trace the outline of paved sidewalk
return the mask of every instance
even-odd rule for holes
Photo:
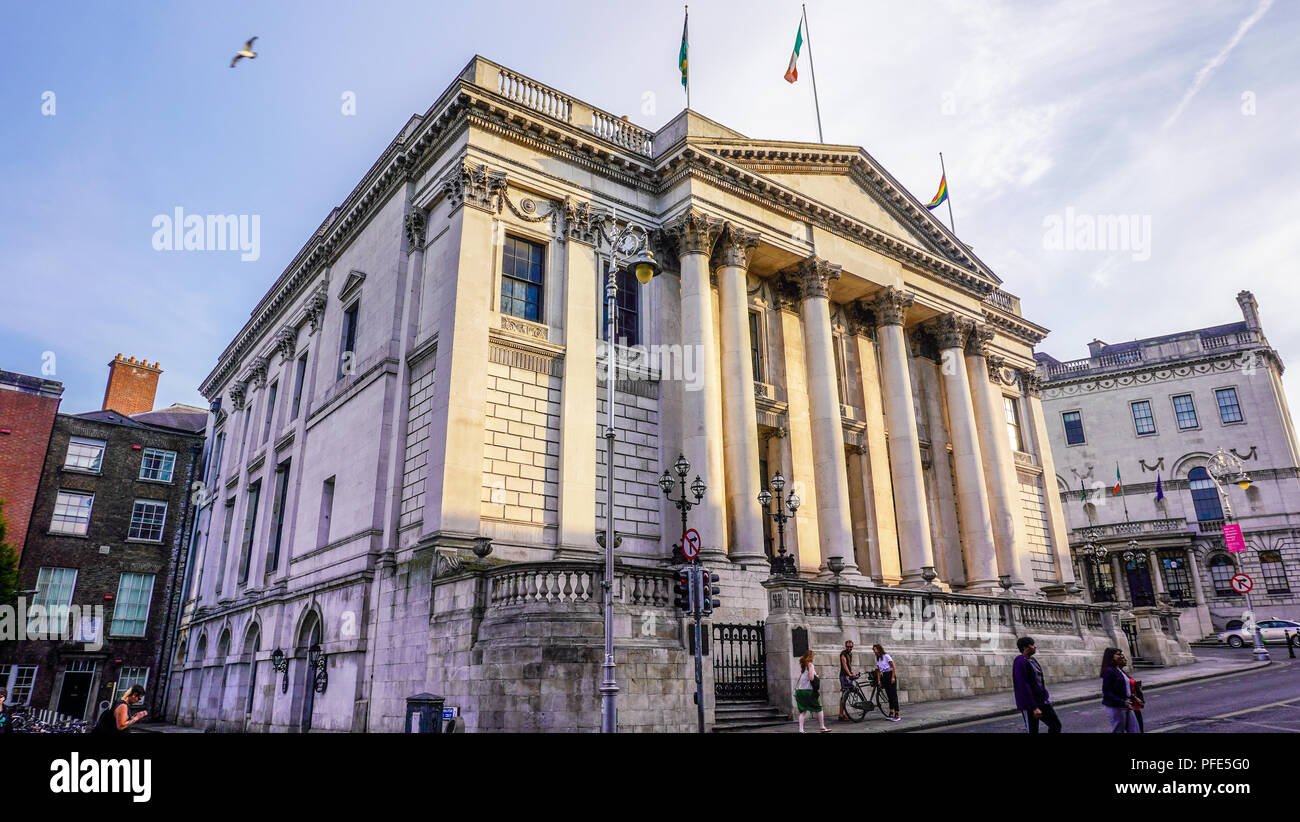
[[[837,721],[839,693],[836,688],[823,693],[827,725],[834,733],[898,733],[925,730],[978,720],[1017,716],[1012,693],[1007,691],[984,695],[902,705],[900,712],[903,718],[898,722],[890,722],[874,711],[861,723]],[[1255,670],[1271,663],[1252,660],[1245,664],[1237,659],[1202,658],[1195,664],[1170,668],[1138,668],[1138,675],[1145,691],[1178,683],[1233,675]],[[1049,677],[1047,684],[1054,707],[1091,701],[1100,702],[1100,685],[1098,679],[1052,682]],[[782,725],[748,731],[754,733],[798,733],[798,723],[793,721]],[[805,729],[810,732],[817,732],[816,718],[805,717]]]
[[[165,723],[154,723],[140,722],[131,728],[131,733],[204,733],[204,730],[191,727]]]

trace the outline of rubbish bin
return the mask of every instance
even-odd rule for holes
[[[405,733],[443,733],[443,722],[442,717],[445,698],[427,693],[422,693],[407,698]]]

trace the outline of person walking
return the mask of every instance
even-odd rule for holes
[[[1040,664],[1034,657],[1036,653],[1036,645],[1033,638],[1028,636],[1017,639],[1017,647],[1020,653],[1013,661],[1013,689],[1017,708],[1024,719],[1027,733],[1038,734],[1040,721],[1046,725],[1049,734],[1061,733],[1062,725],[1051,703],[1050,695],[1045,686],[1044,675]]]
[[[1101,668],[1102,692],[1102,702],[1107,712],[1112,733],[1138,733],[1139,731],[1133,708],[1135,704],[1132,682],[1122,669],[1126,662],[1124,652],[1117,648],[1105,648]]]
[[[99,734],[114,734],[125,733],[135,724],[147,716],[148,711],[141,711],[132,716],[129,707],[142,699],[145,693],[144,687],[138,683],[131,686],[121,699],[116,700],[110,707],[101,713],[91,732]]]
[[[819,698],[820,684],[813,662],[815,653],[810,649],[799,660],[801,674],[795,692],[796,704],[799,712],[798,719],[800,733],[804,733],[805,712],[815,714],[819,722],[821,732],[828,732],[832,729],[826,728],[822,705]]]
[[[852,670],[852,656],[854,645],[853,640],[846,640],[845,645],[839,656],[840,661],[839,676],[841,691],[841,695],[838,721],[849,721],[846,711],[846,699],[859,675]]]
[[[1126,664],[1123,671],[1129,682],[1133,701],[1132,709],[1138,733],[1144,733],[1144,712],[1145,702],[1140,680],[1136,679],[1132,673],[1132,660],[1125,660]]]
[[[888,699],[890,713],[889,720],[896,722],[901,720],[897,692],[897,670],[895,664],[890,655],[886,653],[882,645],[876,643],[873,647],[880,684],[885,691]]]
[[[12,732],[12,724],[9,709],[6,707],[7,693],[6,689],[0,689],[0,733],[8,733]]]

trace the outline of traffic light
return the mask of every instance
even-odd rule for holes
[[[701,567],[701,583],[702,587],[701,598],[701,612],[706,615],[711,614],[720,604],[718,597],[719,591],[719,575]]]
[[[692,570],[689,566],[678,569],[675,585],[675,600],[677,608],[688,613],[692,612],[691,589],[691,582]]]

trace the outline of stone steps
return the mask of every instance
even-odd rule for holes
[[[718,702],[715,707],[715,723],[712,731],[720,733],[749,730],[788,723],[790,719],[778,709],[765,702],[755,701],[746,702]]]

